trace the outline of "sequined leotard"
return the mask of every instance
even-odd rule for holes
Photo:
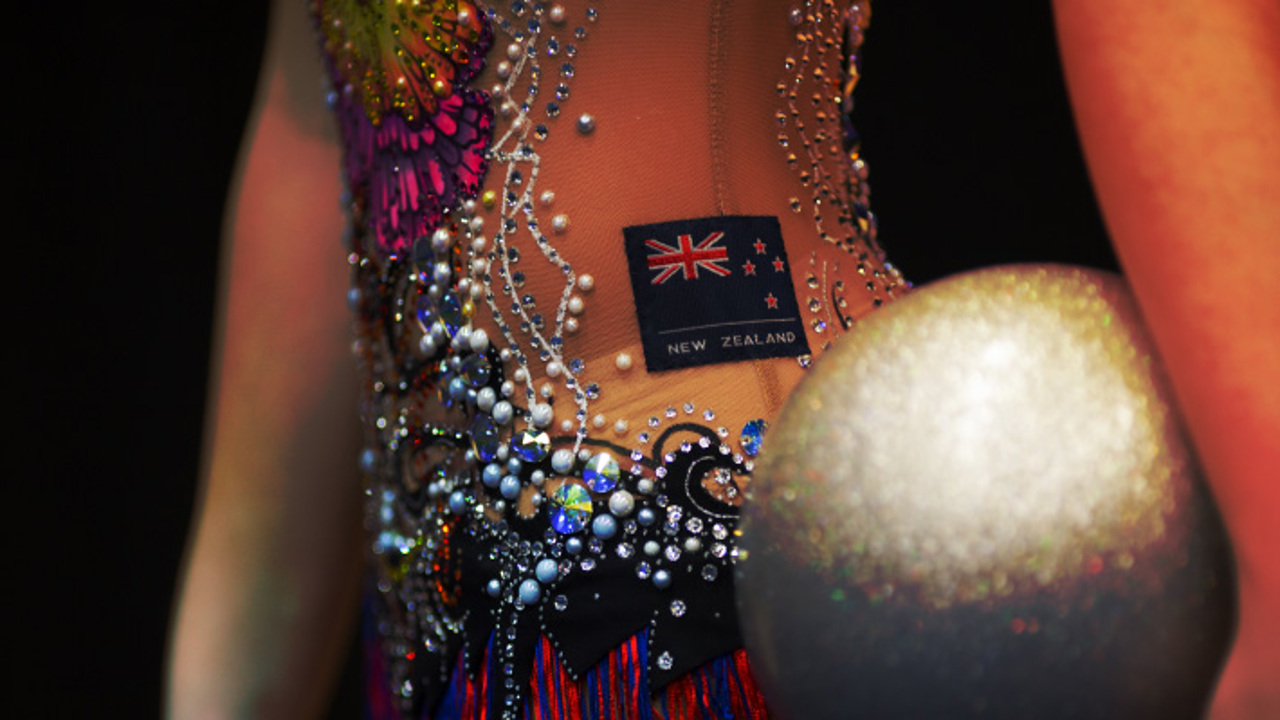
[[[666,718],[767,716],[737,633],[732,580],[737,510],[772,409],[726,399],[727,410],[704,400],[712,386],[752,381],[751,363],[765,364],[784,392],[832,336],[851,327],[850,294],[878,306],[904,285],[876,248],[863,167],[840,105],[852,91],[866,8],[810,0],[775,20],[795,27],[797,52],[778,67],[778,162],[792,165],[809,195],[783,199],[794,213],[812,215],[815,245],[784,248],[778,220],[759,215],[676,218],[618,229],[613,254],[595,261],[628,265],[634,302],[617,303],[594,281],[594,269],[557,242],[569,223],[553,194],[537,184],[547,135],[589,138],[608,113],[571,113],[569,96],[595,24],[608,22],[608,8],[571,13],[560,5],[520,0],[492,7],[461,0],[314,0],[313,9],[333,80],[332,102],[344,139],[357,352],[365,371],[367,521],[372,547],[368,621],[371,708],[375,717],[558,718],[653,717],[656,704]],[[600,413],[606,396],[628,397],[628,378],[646,372],[673,379],[663,394],[629,397],[627,412]],[[582,313],[588,299],[616,316],[609,324],[621,339],[602,351],[583,340],[594,331]],[[817,161],[825,153],[843,157],[838,176]],[[476,89],[489,62],[490,90]]]

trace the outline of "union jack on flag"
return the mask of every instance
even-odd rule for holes
[[[711,232],[704,240],[694,246],[691,235],[686,234],[677,236],[678,246],[669,245],[650,238],[644,241],[648,251],[647,259],[648,269],[660,271],[650,282],[655,285],[664,283],[676,273],[682,270],[684,280],[699,279],[698,270],[701,269],[718,276],[728,276],[732,272],[719,263],[728,263],[728,250],[716,245],[724,236],[723,231]]]

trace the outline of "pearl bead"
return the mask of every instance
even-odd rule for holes
[[[604,539],[608,539],[614,536],[617,531],[617,521],[612,515],[604,514],[596,516],[592,522],[592,531],[595,536]]]
[[[496,66],[495,71],[498,77],[505,79],[510,76],[511,68],[510,63],[504,60],[499,62]]]
[[[476,401],[477,406],[481,411],[490,412],[497,401],[497,393],[490,387],[484,387],[477,392]]]
[[[569,218],[564,213],[553,216],[552,221],[552,227],[555,232],[562,233],[568,229],[569,223]]]
[[[442,228],[436,230],[432,236],[432,248],[437,252],[442,252],[449,249],[452,245],[453,241],[453,235]]]
[[[553,4],[550,9],[548,14],[550,21],[556,24],[560,24],[565,21],[566,11],[563,5],[559,4]]]
[[[567,308],[569,312],[575,315],[581,314],[585,308],[585,304],[583,300],[580,296],[575,295],[570,298],[567,304]]]
[[[512,381],[508,380],[503,382],[500,386],[500,392],[503,397],[511,397],[514,393],[515,387]]]
[[[567,317],[564,324],[566,332],[571,333],[576,333],[579,328],[579,323],[577,319],[573,317]]]
[[[513,373],[513,378],[515,382],[523,383],[527,381],[528,377],[528,371],[522,367],[516,369]]]
[[[458,26],[464,26],[471,23],[472,17],[470,10],[466,8],[459,8],[457,12],[456,21]]]
[[[567,419],[562,420],[560,425],[562,432],[567,433],[571,432],[573,429],[573,422]]]
[[[584,274],[579,276],[577,282],[579,289],[585,292],[592,290],[594,286],[594,277],[589,274]]]
[[[470,347],[475,353],[483,353],[489,347],[489,339],[484,329],[476,329],[471,332],[469,341]]]
[[[544,399],[548,399],[552,397],[554,393],[554,387],[549,383],[544,383],[540,388],[539,393]]]
[[[505,400],[496,403],[493,407],[491,412],[494,422],[500,425],[505,425],[512,419],[513,411],[513,405],[509,402]]]
[[[572,468],[574,460],[574,455],[572,451],[567,449],[559,449],[552,454],[551,463],[553,471],[559,474],[567,474]]]
[[[554,378],[559,376],[564,368],[559,362],[553,361],[546,365],[546,374],[550,377]]]
[[[655,586],[661,589],[666,589],[671,585],[672,577],[669,571],[665,569],[659,569],[654,574],[652,579]]]
[[[632,357],[627,353],[619,353],[615,359],[615,364],[618,369],[624,371],[629,370],[632,366]]]
[[[623,419],[620,419],[615,422],[614,429],[615,433],[622,435],[626,433],[628,429],[628,425],[627,421]]]
[[[489,595],[493,597],[498,597],[501,592],[501,583],[496,579],[491,579],[486,586],[486,590]]]
[[[605,425],[606,419],[603,414],[598,414],[593,417],[592,421],[592,425],[596,428],[600,428]]]
[[[552,422],[554,413],[551,405],[544,403],[537,403],[531,409],[530,413],[532,422],[536,427],[543,428],[549,426]]]
[[[549,558],[545,558],[537,562],[535,569],[535,575],[538,580],[545,584],[554,581],[558,576],[559,571],[557,562]]]
[[[555,201],[555,192],[550,190],[544,190],[541,194],[539,199],[542,205],[548,207]]]
[[[630,514],[634,508],[634,497],[627,490],[616,490],[610,497],[608,503],[610,512],[616,516],[620,517],[624,517]]]
[[[532,579],[527,579],[520,584],[519,591],[519,597],[521,602],[526,605],[534,605],[540,598],[541,592],[541,588],[538,582]]]
[[[518,59],[521,55],[523,51],[523,47],[518,43],[512,42],[507,47],[506,52],[508,59],[513,61]]]
[[[580,133],[586,135],[592,133],[595,128],[595,119],[589,114],[584,113],[577,118],[576,128]]]
[[[472,217],[469,223],[470,229],[474,232],[479,232],[483,229],[484,225],[484,217]]]

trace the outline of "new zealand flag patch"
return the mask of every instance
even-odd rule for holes
[[[779,224],[775,217],[722,216],[623,228],[623,232],[647,369],[652,372],[752,359],[805,355],[809,352]]]

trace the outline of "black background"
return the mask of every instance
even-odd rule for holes
[[[162,3],[20,4],[27,17],[9,32],[5,121],[7,315],[16,327],[5,353],[6,455],[17,460],[4,471],[5,561],[3,600],[6,665],[0,714],[6,717],[150,717],[159,714],[163,651],[172,591],[195,493],[222,208],[262,49],[267,12],[263,4],[191,1]],[[927,4],[884,0],[875,6],[855,118],[864,138],[883,244],[908,277],[918,284],[961,270],[1004,262],[1051,261],[1115,268],[1076,145],[1056,57],[1048,2]],[[333,715],[352,717],[350,677],[348,695]]]

